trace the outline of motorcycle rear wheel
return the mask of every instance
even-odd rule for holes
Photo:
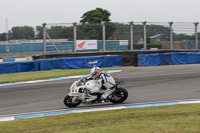
[[[118,104],[123,102],[127,99],[128,95],[128,91],[125,89],[121,87],[117,89],[111,94],[111,98],[109,99],[110,101],[111,102],[115,104]]]
[[[64,99],[64,104],[68,107],[73,108],[71,107],[76,107],[81,104],[82,101],[78,99],[76,102],[72,102],[72,98],[74,97],[67,95]]]

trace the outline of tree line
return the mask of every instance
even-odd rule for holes
[[[94,9],[83,14],[82,18],[81,16],[80,24],[77,24],[77,39],[93,39],[102,40],[102,22],[105,22],[106,39],[112,39],[112,37],[120,39],[129,39],[130,37],[130,25],[128,24],[111,22],[110,16],[111,14],[108,10],[99,8]],[[42,25],[40,26],[36,26],[35,28],[30,26],[20,26],[12,27],[12,29],[8,31],[8,36],[9,40],[20,39],[28,39],[32,40],[37,39],[43,39],[43,27]],[[64,39],[73,40],[74,34],[74,29],[73,25],[71,26],[53,26],[46,28],[46,31],[52,39]],[[153,25],[147,25],[147,38],[154,35],[159,34],[167,34],[165,35],[169,37],[169,28],[161,25],[155,25],[151,24]],[[139,38],[143,37],[143,25],[135,24],[133,26],[133,31],[134,37],[138,37]],[[182,39],[189,40],[193,40],[195,35],[179,34],[173,33],[174,40],[178,40]],[[0,41],[6,41],[6,33],[2,33],[1,35],[0,33]],[[200,38],[200,33],[199,36]]]

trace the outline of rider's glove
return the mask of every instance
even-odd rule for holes
[[[82,77],[80,80],[83,82],[87,81],[86,80],[86,79]]]

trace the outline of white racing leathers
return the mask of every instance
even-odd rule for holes
[[[94,87],[91,91],[91,93],[98,92],[100,89],[101,88],[104,86],[106,89],[102,95],[102,96],[105,100],[115,89],[115,81],[111,75],[105,72],[101,72],[99,77],[97,78],[97,82],[96,87]]]

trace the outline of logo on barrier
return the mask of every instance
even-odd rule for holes
[[[97,58],[96,60],[89,62],[88,61],[88,66],[94,65],[99,63],[99,60]]]
[[[82,50],[93,49],[97,49],[97,40],[77,40],[77,50]]]
[[[82,47],[84,46],[86,41],[84,41],[77,45],[78,47],[78,49],[86,49]]]

